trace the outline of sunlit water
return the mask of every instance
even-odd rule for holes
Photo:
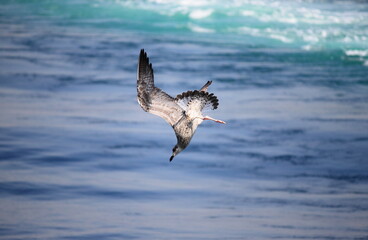
[[[368,239],[368,5],[361,1],[261,1],[244,0],[158,1],[27,1],[2,1],[0,11],[0,239]],[[219,110],[207,114],[226,121],[226,126],[206,121],[199,128],[189,147],[169,163],[172,148],[177,141],[172,130],[162,119],[142,111],[136,100],[136,65],[140,48],[146,48],[154,67],[156,84],[173,96],[189,89],[198,89],[208,80],[214,80],[209,92],[214,92],[220,100]]]

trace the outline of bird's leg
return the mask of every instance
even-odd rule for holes
[[[215,119],[211,117],[207,116],[206,116],[201,119],[203,120],[210,120],[220,123],[225,124],[227,123],[221,120]]]

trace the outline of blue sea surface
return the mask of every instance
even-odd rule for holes
[[[296,239],[368,239],[368,5],[364,1],[196,0],[125,0],[2,0],[0,7],[0,239],[171,239],[221,240]],[[209,80],[214,81],[208,90],[219,98],[219,109],[207,113],[213,117],[227,121],[226,125],[205,121],[198,129],[190,145],[170,163],[171,149],[177,143],[173,130],[163,119],[143,111],[136,101],[136,71],[138,56],[141,47],[147,51],[155,71],[155,84],[173,96],[199,88]]]

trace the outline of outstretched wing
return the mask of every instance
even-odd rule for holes
[[[205,108],[209,108],[213,110],[217,109],[218,105],[219,105],[217,97],[212,93],[210,93],[203,91],[193,90],[195,91],[188,91],[181,94],[177,95],[175,99],[178,104],[190,115],[196,116]]]
[[[175,99],[170,96],[160,89],[154,86],[154,76],[153,71],[152,64],[150,64],[146,53],[143,48],[140,53],[138,64],[137,73],[137,96],[138,102],[144,111],[154,114],[161,117],[172,126],[181,118],[183,110],[175,101]]]

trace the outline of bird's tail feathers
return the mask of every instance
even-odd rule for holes
[[[208,107],[212,109],[212,110],[217,109],[218,105],[219,105],[217,97],[212,93],[210,93],[202,91],[194,90],[195,91],[190,91],[184,92],[181,94],[177,95],[175,99],[178,104],[185,109],[186,109],[195,101],[201,101],[202,105],[202,109]]]

